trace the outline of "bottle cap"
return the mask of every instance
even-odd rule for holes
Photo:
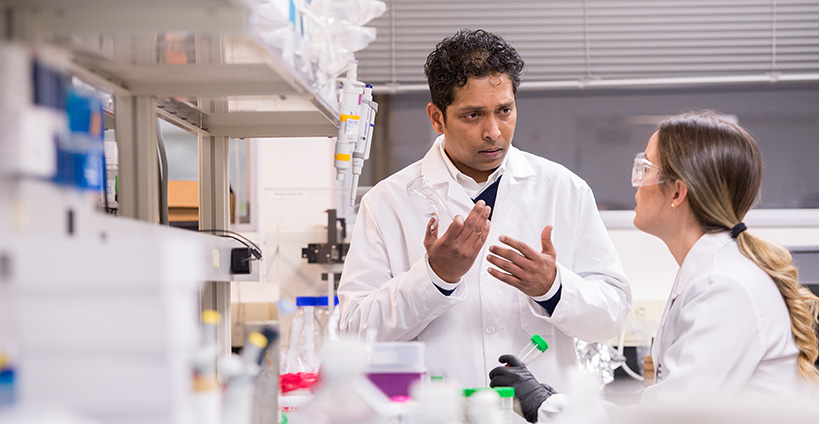
[[[478,387],[474,388],[464,388],[464,397],[470,397],[475,393],[479,391],[488,390],[493,390],[498,393],[501,398],[507,398],[514,397],[514,387],[496,387],[492,388],[486,387]]]
[[[208,324],[214,324],[212,325],[218,324],[221,320],[221,314],[214,310],[204,310],[201,315],[201,319],[203,323]]]
[[[317,296],[313,298],[315,302],[314,306],[328,306],[328,296]],[[339,301],[338,296],[334,296],[334,305],[338,305]]]
[[[253,345],[258,346],[256,347],[262,348],[266,347],[268,341],[265,336],[258,332],[253,332],[248,335],[248,342]]]
[[[548,348],[548,344],[540,335],[536,334],[535,334],[530,339],[537,349],[541,351],[541,352],[545,352]]]
[[[494,390],[498,393],[501,398],[513,398],[515,392],[514,387],[494,387]]]
[[[300,297],[296,297],[296,304],[298,307],[305,306],[314,306],[316,305],[315,300],[315,298],[310,296],[298,296]]]

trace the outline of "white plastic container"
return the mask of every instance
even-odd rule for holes
[[[15,109],[0,109],[0,171],[0,176],[33,176],[47,178],[53,177],[56,172],[56,148],[54,139],[67,136],[67,122],[64,114],[47,108],[22,105]]]
[[[469,422],[474,424],[481,423],[506,424],[512,424],[514,417],[513,405],[514,401],[514,387],[497,387],[493,388],[483,387],[471,388],[464,389],[465,405],[465,416]]]
[[[4,42],[0,44],[0,110],[15,110],[32,104],[33,100],[32,83],[32,72],[31,65],[32,55],[29,49],[20,44]]]
[[[379,342],[367,345],[367,365],[366,370],[368,378],[389,397],[402,396],[409,396],[412,383],[423,378],[427,372],[424,360],[424,342]]]

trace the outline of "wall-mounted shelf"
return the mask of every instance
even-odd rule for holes
[[[228,96],[252,96],[263,103],[265,96],[280,104],[290,99],[296,105],[279,118],[274,110],[265,114],[265,125],[255,125],[253,131],[232,134],[230,129],[239,129],[248,118],[243,110],[219,112],[218,135],[232,137],[254,137],[333,136],[337,133],[338,117],[336,100],[323,97],[309,76],[288,64],[281,50],[265,43],[252,24],[248,6],[239,0],[177,0],[134,2],[119,0],[72,0],[60,2],[41,0],[5,0],[0,3],[11,7],[19,18],[13,21],[12,32],[35,41],[44,41],[65,51],[70,55],[74,73],[90,83],[115,94],[155,97],[160,104],[173,99],[185,98],[192,104],[222,99]],[[201,115],[194,125],[207,132],[209,127],[207,108],[200,108]],[[300,117],[294,112],[305,112]]]

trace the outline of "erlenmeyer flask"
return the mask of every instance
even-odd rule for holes
[[[450,220],[454,220],[454,215],[437,193],[425,175],[422,175],[410,181],[407,185],[407,191],[414,208],[425,217],[430,218],[435,215],[439,217],[447,216]]]

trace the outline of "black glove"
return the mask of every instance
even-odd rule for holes
[[[518,358],[513,355],[507,354],[499,358],[500,362],[509,365],[497,367],[490,371],[490,387],[513,387],[515,391],[515,397],[519,401],[524,418],[531,423],[537,422],[538,412],[540,405],[552,395],[557,393],[552,387],[545,384],[540,383],[523,364]]]

